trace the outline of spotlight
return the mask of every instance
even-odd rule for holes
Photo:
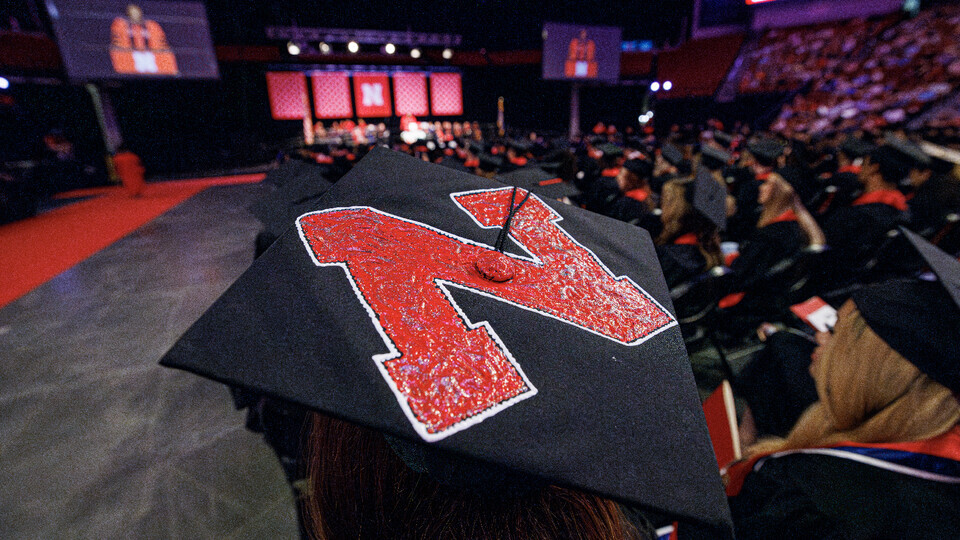
[[[448,60],[452,58],[453,54],[453,53],[452,49],[446,48],[442,51],[442,56],[443,58]]]
[[[411,49],[410,54],[412,58],[416,59],[420,58],[421,54],[420,50],[416,48],[412,48],[414,49]]]
[[[300,46],[295,43],[291,41],[287,45],[287,50],[290,55],[295,56],[300,54],[301,50]]]
[[[671,81],[665,81],[663,84],[663,90],[668,91],[672,89],[672,85],[673,86]]]
[[[395,53],[396,49],[395,45],[391,43],[387,43],[384,47],[384,50],[386,54],[391,55]]]
[[[322,54],[328,54],[332,51],[330,45],[324,42],[320,42],[319,45],[319,49]]]
[[[347,44],[347,48],[350,53],[356,53],[360,50],[359,44],[355,41],[351,41]]]
[[[8,79],[4,77],[0,77],[0,90],[5,90],[9,88],[10,87],[10,83]]]
[[[656,81],[655,81],[650,84],[650,89],[652,92],[656,92],[660,90],[660,83]]]

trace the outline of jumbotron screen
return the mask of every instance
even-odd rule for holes
[[[614,83],[619,80],[621,44],[621,29],[617,27],[606,27],[577,25],[554,23],[544,23],[544,43],[542,63],[543,78],[550,80],[590,80]]]
[[[69,78],[76,80],[146,78],[215,79],[219,77],[216,59],[212,44],[204,5],[199,2],[170,2],[115,0],[47,0],[46,3]]]

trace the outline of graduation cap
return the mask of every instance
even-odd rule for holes
[[[713,130],[713,139],[728,149],[733,140],[733,138],[731,135],[719,130]]]
[[[502,157],[484,153],[478,157],[479,163],[479,167],[482,171],[489,172],[495,172],[503,166],[503,159]]]
[[[576,195],[580,193],[576,187],[556,176],[545,171],[539,167],[527,167],[499,175],[497,179],[508,185],[526,189],[545,198],[556,200]]]
[[[550,483],[585,491],[681,520],[681,526],[709,537],[733,537],[730,517],[688,359],[649,234],[639,228],[470,174],[461,173],[378,147],[327,192],[314,212],[305,214],[222,295],[161,360],[163,364],[282,399],[378,431],[418,448],[482,462]]]
[[[471,172],[460,160],[455,158],[456,157],[446,156],[438,163],[442,166],[455,170],[463,172]]]
[[[901,233],[929,268],[937,280],[896,280],[870,286],[853,293],[852,297],[865,321],[878,336],[920,370],[955,393],[960,394],[960,262],[913,232],[901,227]]]
[[[767,137],[753,139],[748,143],[747,148],[760,162],[767,165],[771,165],[783,154],[784,148],[782,144],[775,140]]]
[[[614,157],[614,158],[622,156],[624,153],[623,149],[620,147],[611,143],[605,143],[598,146],[597,148],[603,153],[604,157]]]
[[[911,168],[929,168],[931,164],[930,156],[925,153],[920,146],[907,139],[897,136],[891,134],[885,138],[885,145],[890,147],[898,153],[903,161],[908,162]]]
[[[726,230],[726,190],[713,177],[709,170],[701,168],[698,172],[687,192],[691,198],[690,202],[693,207],[721,230]]]
[[[727,165],[732,158],[730,153],[710,145],[703,145],[701,149],[702,158],[701,159],[701,163],[706,167],[713,170],[721,169]]]
[[[669,143],[665,143],[662,147],[661,154],[666,161],[675,166],[678,166],[684,159],[683,153],[675,146]]]
[[[849,157],[854,159],[864,157],[870,155],[875,148],[875,145],[856,137],[848,137],[843,142],[838,149]]]
[[[636,175],[641,179],[648,179],[652,176],[653,170],[653,166],[649,161],[641,159],[631,159],[624,162],[623,167],[632,173]]]
[[[325,193],[333,184],[323,176],[321,166],[304,163],[305,167],[296,167],[297,175],[288,179],[284,179],[276,190],[260,198],[249,207],[249,211],[265,226],[265,230],[275,238],[280,236],[286,228],[292,227],[295,218],[313,207],[317,199]]]

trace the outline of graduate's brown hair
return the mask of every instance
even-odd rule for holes
[[[695,209],[688,199],[687,191],[693,189],[693,181],[688,179],[674,179],[665,183],[662,189],[661,207],[668,198],[670,204],[677,205],[677,210],[673,214],[672,219],[665,220],[663,230],[656,240],[657,245],[670,244],[682,235],[693,232],[697,237],[697,246],[705,259],[707,269],[723,264],[723,258],[719,243],[719,235],[717,226]]]
[[[574,490],[552,486],[518,497],[491,497],[441,485],[427,475],[418,473],[407,467],[378,432],[320,414],[314,414],[311,422],[309,441],[305,450],[310,492],[302,501],[305,526],[313,538],[324,540],[367,538],[421,539],[462,538],[494,538],[506,540],[569,538],[607,540],[647,538],[626,519],[618,503]]]

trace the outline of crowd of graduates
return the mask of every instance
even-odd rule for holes
[[[290,153],[267,181],[279,187],[252,209],[267,226],[257,241],[257,253],[262,253],[339,178],[376,146],[385,146],[426,161],[526,189],[540,197],[573,205],[644,229],[653,242],[689,352],[712,350],[741,403],[739,435],[749,460],[724,469],[739,537],[762,538],[791,527],[797,534],[830,537],[889,537],[952,536],[960,530],[955,513],[943,509],[959,502],[960,410],[956,396],[960,389],[960,313],[955,292],[960,280],[960,154],[901,130],[874,135],[864,132],[789,139],[769,133],[727,132],[714,120],[708,129],[674,129],[659,138],[649,130],[624,135],[601,126],[575,140],[522,131],[505,138],[492,126],[424,124],[414,140],[382,131],[362,143],[348,133]],[[772,453],[842,444],[891,449],[936,460],[937,482],[919,473],[903,479],[889,469],[809,457],[773,462]],[[270,423],[299,423],[306,412],[272,411],[268,401],[238,392],[239,404],[254,405],[250,424],[268,432],[295,480],[298,441],[278,439]],[[831,333],[814,333],[790,308],[814,296],[841,310]],[[734,369],[726,358],[734,351],[757,350],[743,369]],[[875,497],[895,483],[894,497]],[[853,406],[830,392],[860,399]]]

